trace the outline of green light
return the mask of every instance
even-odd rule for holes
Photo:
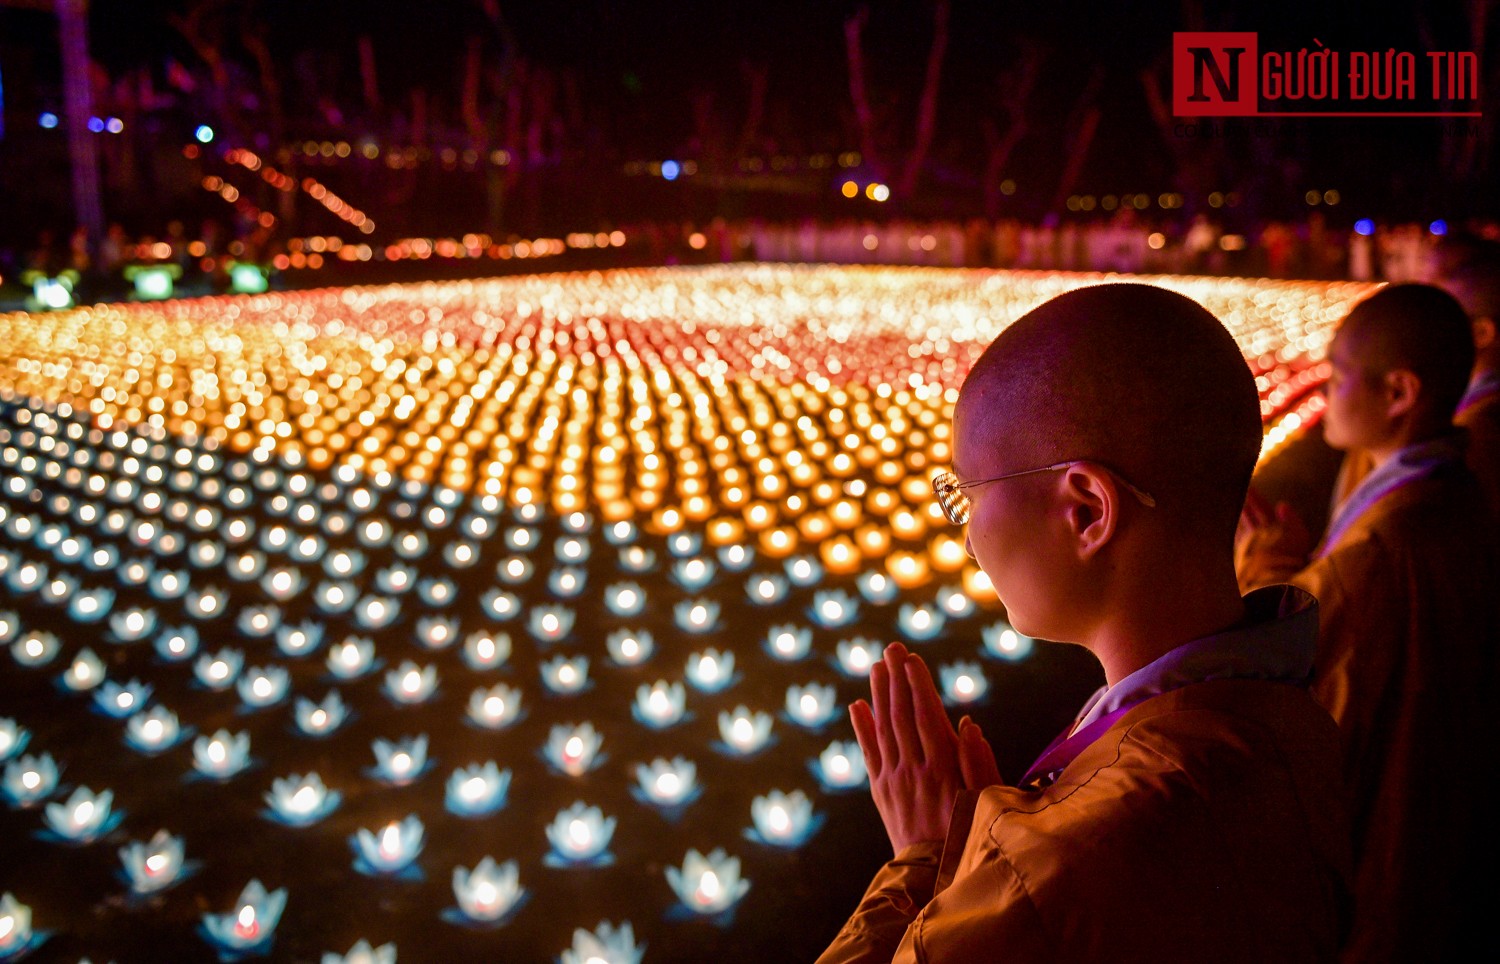
[[[71,307],[74,303],[71,283],[67,277],[52,278],[38,275],[33,278],[33,290],[35,301],[39,310],[57,310]]]
[[[235,263],[230,266],[230,288],[234,293],[245,294],[255,294],[262,293],[268,290],[268,280],[265,272],[260,266],[252,264]]]
[[[136,296],[142,300],[160,300],[172,297],[174,288],[173,273],[164,268],[150,268],[134,273],[134,283]]]

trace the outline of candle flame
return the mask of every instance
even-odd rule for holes
[[[569,839],[579,848],[585,847],[590,843],[592,835],[589,826],[584,820],[576,818],[569,822],[568,831]]]
[[[258,932],[259,928],[256,918],[256,913],[253,906],[247,904],[242,906],[237,915],[237,921],[235,930],[238,935],[244,938],[253,938]]]
[[[398,856],[401,851],[401,838],[399,825],[393,822],[382,831],[379,843],[380,854],[388,859]]]

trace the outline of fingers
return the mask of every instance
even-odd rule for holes
[[[960,770],[966,787],[977,790],[985,787],[1002,784],[1002,780],[993,750],[977,725],[966,716],[959,726],[958,741],[958,751]]]
[[[872,665],[870,675],[873,738],[878,747],[882,760],[893,765],[899,757],[898,749],[892,725],[889,689],[889,672],[885,659],[880,659]]]
[[[915,727],[926,760],[952,759],[956,736],[943,708],[941,697],[922,658],[913,655],[906,659],[905,672],[912,700]]]
[[[849,712],[856,738],[861,748],[869,775],[873,778],[878,777],[882,770],[882,760],[877,737],[875,720],[870,705],[861,699],[850,705]]]
[[[909,760],[919,764],[926,760],[916,723],[912,692],[905,668],[909,658],[905,647],[897,642],[886,647],[885,658],[891,728],[893,732],[896,750],[902,760]]]

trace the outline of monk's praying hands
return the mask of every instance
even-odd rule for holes
[[[944,713],[940,695],[924,662],[899,643],[892,643],[870,672],[871,702],[857,701],[850,707],[851,720],[867,764],[873,798],[896,854],[912,843],[943,841],[955,797],[965,788],[977,789],[1000,782],[994,756],[978,727],[965,717],[959,736]]]

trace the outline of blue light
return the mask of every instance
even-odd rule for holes
[[[194,132],[195,139],[200,143],[207,144],[213,141],[215,134],[214,130],[209,126],[205,124],[197,127]]]
[[[105,125],[103,119],[96,117],[90,117],[87,124],[89,130],[96,133],[103,132]]]
[[[57,127],[59,123],[58,115],[52,112],[42,112],[39,118],[39,124],[42,128],[49,129],[53,129]]]
[[[1429,226],[1429,232],[1435,236],[1441,237],[1446,235],[1448,228],[1445,220],[1438,219],[1431,222]]]
[[[679,176],[681,169],[679,163],[674,160],[665,160],[661,166],[661,174],[664,179],[668,181],[673,181]]]
[[[1375,229],[1375,224],[1372,219],[1364,218],[1356,221],[1354,228],[1355,232],[1362,236],[1369,236],[1373,234]]]

